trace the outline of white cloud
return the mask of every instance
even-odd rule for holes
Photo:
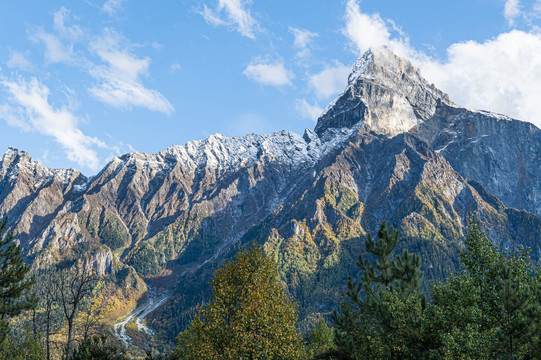
[[[216,26],[223,25],[227,25],[228,23],[224,20],[221,19],[218,14],[216,14],[213,10],[209,8],[205,5],[203,5],[203,10],[199,13],[202,15],[206,22],[212,25]]]
[[[504,16],[508,22],[510,26],[514,26],[515,19],[521,15],[520,1],[518,0],[506,0],[506,2],[504,8]]]
[[[318,121],[317,120],[321,115],[323,111],[323,110],[320,106],[316,104],[312,105],[308,103],[305,99],[296,99],[296,105],[295,107],[297,111],[302,117],[310,119],[314,121]]]
[[[255,32],[259,29],[259,25],[256,20],[252,17],[250,11],[246,9],[246,4],[250,4],[250,1],[236,0],[219,0],[215,11],[203,4],[203,9],[200,13],[204,18],[206,22],[215,26],[221,25],[236,29],[240,34],[251,39],[255,39]]]
[[[150,63],[150,57],[139,58],[130,52],[132,46],[128,40],[112,29],[104,29],[102,34],[89,41],[91,34],[85,32],[77,25],[69,24],[73,18],[69,10],[63,8],[55,12],[53,22],[55,31],[51,34],[39,28],[32,37],[33,40],[43,42],[46,48],[46,58],[51,63],[66,63],[90,74],[98,82],[88,90],[93,95],[102,102],[118,108],[130,109],[134,107],[140,107],[169,114],[173,113],[174,109],[170,102],[157,90],[145,88],[142,78],[148,75],[148,70]],[[123,2],[111,2],[104,5],[112,6],[116,4],[120,6]],[[73,50],[76,45],[80,46],[77,53]]]
[[[411,46],[404,34],[392,35],[389,26],[379,15],[368,15],[362,13],[357,1],[349,0],[346,10],[346,24],[344,32],[360,54],[371,47],[387,46],[397,54],[410,59],[421,71],[428,80],[450,95],[451,99],[458,104],[467,107],[498,112],[523,120],[529,121],[541,128],[541,111],[538,105],[541,94],[541,34],[538,29],[527,32],[515,30],[501,34],[495,38],[481,43],[473,41],[453,44],[447,49],[447,59],[443,61],[434,60]]]
[[[343,30],[344,35],[348,37],[360,52],[363,53],[369,49],[375,47],[386,46],[392,49],[397,55],[411,57],[412,55],[412,49],[409,44],[409,40],[401,30],[392,22],[383,20],[378,13],[370,15],[361,12],[359,4],[357,0],[349,0],[346,6],[346,12],[345,16],[346,22],[346,26]],[[395,32],[395,36],[391,35],[391,30]]]
[[[46,58],[49,63],[66,63],[73,64],[78,62],[74,50],[74,43],[81,40],[85,35],[82,29],[77,25],[71,25],[67,24],[72,20],[71,11],[63,7],[53,14],[53,22],[55,33],[46,32],[43,28],[38,28],[30,39],[36,42],[41,42],[45,45],[46,51]]]
[[[18,127],[25,131],[31,131],[32,127],[25,121],[23,117],[21,117],[17,109],[12,106],[5,104],[0,105],[0,118],[4,119],[7,123],[9,125],[13,127]]]
[[[95,65],[88,71],[99,83],[90,89],[91,94],[101,101],[118,108],[130,109],[134,106],[170,114],[174,112],[173,106],[159,91],[145,88],[140,77],[147,76],[151,58],[146,57],[141,59],[132,54],[127,48],[121,45],[125,40],[121,35],[110,29],[105,29],[104,34],[93,41],[90,48],[106,65]]]
[[[102,7],[102,11],[106,13],[110,16],[114,16],[118,11],[122,10],[125,0],[107,0]]]
[[[294,35],[294,46],[299,49],[303,49],[307,47],[311,42],[313,38],[314,38],[320,35],[318,34],[305,29],[300,29],[292,27],[289,27],[289,31]]]
[[[77,25],[70,25],[66,24],[72,19],[71,11],[63,7],[53,14],[53,22],[54,28],[60,36],[66,39],[74,40],[78,40],[82,38],[84,34],[83,30]]]
[[[169,71],[172,73],[176,72],[182,69],[182,66],[178,63],[174,63],[170,65]]]
[[[320,35],[305,29],[300,29],[292,27],[289,27],[289,31],[294,35],[294,47],[298,49],[296,56],[298,58],[305,58],[310,56],[310,51],[309,46],[315,36],[316,37]]]
[[[42,42],[45,46],[45,54],[46,58],[49,63],[75,63],[74,59],[73,44],[65,44],[57,35],[53,34],[47,32],[40,28],[32,37],[31,39],[37,42]]]
[[[352,69],[348,66],[346,66],[336,60],[333,66],[328,66],[322,71],[309,77],[309,86],[315,91],[316,95],[319,99],[327,99],[335,95],[343,90],[347,84],[347,78]]]
[[[100,166],[96,151],[92,147],[107,147],[103,142],[96,138],[87,136],[77,127],[78,118],[66,108],[55,109],[49,102],[49,88],[34,78],[28,82],[20,78],[16,81],[1,80],[1,82],[11,97],[9,105],[3,105],[1,115],[11,126],[17,126],[26,131],[33,130],[45,135],[53,137],[64,149],[68,158],[82,166],[95,170]]]
[[[32,65],[25,55],[25,54],[15,51],[11,50],[13,51],[10,51],[10,56],[6,64],[9,68],[13,68],[22,70],[27,71],[31,70],[33,66]]]
[[[283,62],[279,61],[273,63],[261,58],[256,58],[247,66],[243,73],[245,76],[254,81],[266,85],[279,86],[290,85],[291,81],[294,77],[294,74],[286,69]]]
[[[454,101],[460,105],[480,109],[485,109],[501,113],[523,120],[530,121],[541,128],[541,111],[539,107],[539,100],[541,96],[541,33],[514,30],[482,43],[471,41],[455,44],[448,48],[448,59],[443,63],[432,61],[421,64],[423,73],[431,81],[448,93]]]

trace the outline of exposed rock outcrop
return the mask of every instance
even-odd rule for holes
[[[266,135],[249,135],[231,138],[219,135],[173,147],[155,154],[133,153],[113,158],[101,172],[89,179],[75,170],[49,169],[32,160],[26,152],[9,149],[0,162],[0,217],[9,216],[9,226],[21,244],[28,259],[36,263],[60,260],[61,253],[91,244],[86,263],[100,274],[114,273],[117,264],[131,267],[156,285],[177,289],[161,310],[166,321],[153,324],[173,337],[182,328],[191,308],[199,302],[214,267],[233,250],[232,244],[246,245],[256,240],[276,259],[290,291],[301,302],[301,318],[306,319],[311,313],[329,311],[354,264],[364,236],[375,231],[384,218],[400,230],[404,238],[403,245],[421,253],[426,278],[437,278],[456,268],[457,246],[463,238],[467,215],[475,209],[490,226],[490,236],[508,247],[523,244],[532,247],[534,256],[541,257],[541,131],[531,124],[488,112],[476,112],[454,105],[445,94],[427,82],[410,63],[385,49],[370,50],[355,64],[346,89],[320,117],[314,131],[307,130],[303,136],[284,131]]]

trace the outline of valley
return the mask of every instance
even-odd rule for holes
[[[321,317],[329,317],[346,286],[368,234],[375,234],[383,219],[400,231],[399,251],[406,248],[420,255],[425,289],[431,280],[440,280],[461,269],[458,254],[465,238],[468,216],[475,212],[488,227],[491,240],[508,248],[531,247],[533,258],[541,258],[541,172],[541,131],[533,125],[497,114],[469,110],[453,103],[446,94],[427,82],[411,63],[385,48],[368,51],[355,63],[346,88],[319,118],[314,130],[307,129],[302,136],[288,131],[232,137],[215,134],[205,139],[172,146],[155,154],[135,152],[112,158],[96,176],[88,177],[73,169],[48,169],[23,151],[11,148],[0,159],[0,216],[8,218],[8,229],[14,233],[26,260],[37,270],[76,259],[111,283],[139,306],[124,306],[107,326],[122,346],[134,347],[130,326],[144,336],[150,347],[170,350],[175,338],[190,322],[197,306],[208,300],[213,272],[238,251],[256,244],[277,264],[286,291],[299,305],[299,328],[304,333]]]

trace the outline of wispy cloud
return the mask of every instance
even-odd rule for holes
[[[70,10],[63,7],[53,14],[53,23],[55,32],[48,32],[41,28],[34,29],[30,37],[32,41],[44,43],[46,60],[50,63],[63,63],[74,64],[81,63],[76,58],[74,50],[74,44],[78,41],[82,40],[85,34],[83,30],[77,25],[72,25],[68,24],[73,20]]]
[[[74,63],[74,59],[73,44],[65,43],[55,34],[49,33],[44,30],[40,28],[32,35],[31,40],[38,42],[42,42],[45,46],[45,54],[46,60],[50,63]]]
[[[301,49],[305,48],[309,45],[313,38],[319,36],[318,34],[305,29],[300,29],[292,27],[289,27],[289,31],[294,35],[294,46],[297,48]]]
[[[19,69],[24,71],[28,71],[32,69],[33,67],[32,63],[28,59],[26,55],[17,51],[12,50],[11,49],[9,58],[6,64],[9,68]]]
[[[82,75],[90,75],[91,85],[87,90],[100,101],[118,108],[130,109],[134,107],[139,107],[170,114],[175,110],[169,102],[158,90],[148,89],[143,82],[144,78],[149,76],[150,58],[137,56],[133,53],[134,45],[126,38],[114,30],[106,29],[99,35],[95,35],[92,30],[86,29],[77,24],[78,20],[68,9],[63,7],[53,14],[53,27],[49,30],[39,27],[29,27],[30,39],[45,46],[45,58],[49,66],[59,63],[67,64],[81,71]],[[95,170],[99,167],[104,149],[113,154],[118,154],[121,145],[110,146],[99,139],[84,134],[79,127],[80,119],[73,111],[78,100],[73,92],[67,88],[63,91],[68,95],[67,106],[58,107],[53,103],[50,89],[42,82],[34,78],[28,80],[18,77],[8,79],[0,74],[0,87],[7,95],[7,102],[0,106],[0,117],[10,125],[20,128],[24,131],[34,131],[40,134],[54,138],[56,142],[62,146],[68,158],[84,168]],[[24,54],[12,51],[7,63],[8,67],[24,69],[33,66],[27,60]],[[122,5],[122,2],[114,3],[110,1],[109,6]]]
[[[310,119],[314,121],[315,121],[319,118],[323,111],[323,109],[317,104],[310,104],[304,99],[296,99],[296,102],[295,107],[297,112],[304,118]]]
[[[170,103],[159,91],[145,88],[140,77],[148,76],[148,70],[150,63],[150,57],[139,58],[130,52],[129,48],[125,46],[126,41],[122,36],[112,29],[105,29],[103,34],[92,42],[91,49],[102,61],[105,65],[95,65],[88,71],[99,83],[90,89],[91,94],[101,101],[115,107],[129,109],[135,106],[170,114],[174,112],[174,108]]]
[[[218,0],[218,4],[214,10],[203,4],[203,8],[200,12],[206,22],[215,26],[226,26],[230,28],[235,29],[242,35],[251,39],[256,39],[255,33],[259,28],[259,24],[253,17],[247,7],[250,1],[236,0]]]
[[[66,9],[67,8],[63,7],[53,14],[53,20],[54,28],[61,37],[67,39],[74,41],[80,40],[84,36],[84,32],[81,27],[75,24],[71,25],[67,23],[72,22],[72,19],[76,20],[72,15],[70,10]]]
[[[399,55],[409,58],[416,66],[420,67],[423,75],[437,86],[448,93],[455,102],[464,106],[498,112],[523,120],[530,121],[541,128],[541,112],[538,104],[541,97],[541,32],[535,28],[528,32],[516,30],[501,34],[493,39],[483,42],[468,41],[451,45],[447,50],[447,59],[443,61],[436,60],[413,48],[404,34],[392,34],[392,26],[377,14],[370,15],[362,13],[357,1],[349,0],[346,10],[344,34],[351,40],[359,54],[371,47],[387,46]]]
[[[36,131],[44,135],[53,137],[63,148],[68,158],[81,166],[96,170],[100,164],[97,154],[93,147],[107,148],[106,144],[96,138],[85,135],[77,126],[78,119],[68,108],[55,108],[49,101],[49,88],[34,78],[29,81],[20,78],[15,81],[10,81],[3,79],[0,82],[9,95],[10,103],[3,105],[0,117],[4,118],[10,125],[17,126],[26,131]]]
[[[69,10],[63,7],[53,14],[54,32],[48,32],[41,28],[37,29],[33,34],[31,38],[44,44],[46,49],[46,58],[49,63],[65,63],[78,68],[92,77],[97,82],[88,89],[91,94],[103,103],[122,109],[131,109],[135,107],[139,107],[168,114],[174,113],[174,109],[170,102],[158,90],[145,88],[143,78],[149,76],[150,57],[141,58],[132,53],[132,44],[123,36],[114,30],[106,28],[100,36],[94,36],[88,31],[83,30],[79,25],[72,23],[75,19]],[[122,1],[107,1],[103,7],[112,11],[122,5]],[[77,47],[78,51],[73,50]]]
[[[520,0],[506,0],[504,8],[504,16],[508,22],[509,26],[513,26],[515,22],[515,19],[521,15],[521,13]]]
[[[120,11],[122,10],[125,2],[125,0],[107,0],[103,5],[101,9],[102,11],[106,13],[110,16],[114,16],[115,15]]]
[[[264,58],[255,58],[246,68],[243,73],[245,76],[254,81],[265,85],[278,86],[290,85],[294,75],[292,72],[286,69],[282,61],[278,61],[272,62]]]
[[[301,29],[293,27],[289,27],[289,31],[293,34],[294,38],[294,47],[299,50],[296,55],[298,57],[305,57],[310,55],[310,51],[308,47],[314,38],[319,36],[319,34],[310,31],[305,29]]]
[[[338,61],[334,61],[333,65],[328,66],[320,72],[312,75],[309,78],[309,87],[315,91],[316,96],[320,99],[327,99],[335,95],[343,90],[347,83],[347,77],[351,71],[350,67],[345,65]]]
[[[205,5],[203,5],[203,10],[199,11],[200,15],[202,15],[206,22],[212,25],[217,26],[224,25],[228,25],[229,23],[221,18],[215,11]]]

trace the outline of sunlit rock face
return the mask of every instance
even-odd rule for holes
[[[409,61],[400,58],[386,48],[381,48],[368,51],[357,61],[348,79],[348,85],[344,92],[330,105],[318,121],[315,131],[320,135],[330,128],[350,127],[361,122],[363,127],[379,134],[393,136],[407,131],[433,116],[439,103],[451,105],[449,97],[422,78],[419,71]]]
[[[88,178],[75,170],[49,169],[33,160],[26,152],[9,148],[0,161],[0,217],[9,216],[9,230],[13,231],[27,259],[35,264],[61,260],[65,253],[84,257],[86,266],[103,275],[128,268],[158,286],[175,289],[171,298],[148,319],[154,328],[163,328],[173,339],[185,324],[180,319],[190,319],[196,305],[201,303],[215,267],[239,248],[257,242],[277,263],[290,294],[299,299],[301,321],[319,312],[329,314],[352,270],[366,234],[375,232],[383,219],[400,230],[404,245],[421,254],[425,279],[439,279],[456,269],[458,245],[464,238],[467,215],[476,210],[489,227],[491,238],[507,246],[526,245],[532,247],[534,256],[541,257],[541,131],[532,124],[491,113],[466,109],[452,103],[445,94],[426,81],[412,64],[384,48],[367,51],[355,64],[344,92],[325,110],[313,131],[307,129],[302,136],[284,130],[268,135],[252,134],[240,137],[214,136],[169,148],[155,154],[133,153],[113,158],[97,175]]]
[[[246,231],[263,220],[281,206],[295,200],[292,196],[311,186],[321,171],[334,162],[337,155],[357,144],[363,154],[371,148],[370,143],[406,134],[449,163],[451,169],[468,181],[474,181],[502,201],[504,205],[541,215],[541,133],[534,125],[487,112],[473,111],[454,105],[445,94],[427,82],[410,62],[397,56],[385,47],[366,52],[354,65],[345,90],[326,110],[318,121],[314,131],[307,130],[303,136],[284,131],[266,135],[249,135],[231,138],[219,135],[169,148],[156,154],[133,153],[114,158],[96,175],[89,178],[72,169],[49,169],[35,161],[26,152],[9,148],[0,161],[0,216],[8,216],[10,230],[14,231],[27,256],[35,258],[46,248],[65,249],[86,241],[101,241],[116,252],[121,261],[134,262],[138,258],[137,251],[165,230],[178,229],[177,238],[157,263],[157,269],[164,267],[167,262],[180,256],[194,240],[210,242],[200,254],[213,254],[213,248],[238,241]],[[407,156],[392,154],[398,170],[393,181],[398,186],[407,179]],[[355,184],[354,175],[336,180],[355,188],[370,188],[372,184]],[[384,146],[376,156],[383,162],[391,155]],[[343,170],[351,165],[345,162]],[[360,161],[354,157],[350,161]]]

